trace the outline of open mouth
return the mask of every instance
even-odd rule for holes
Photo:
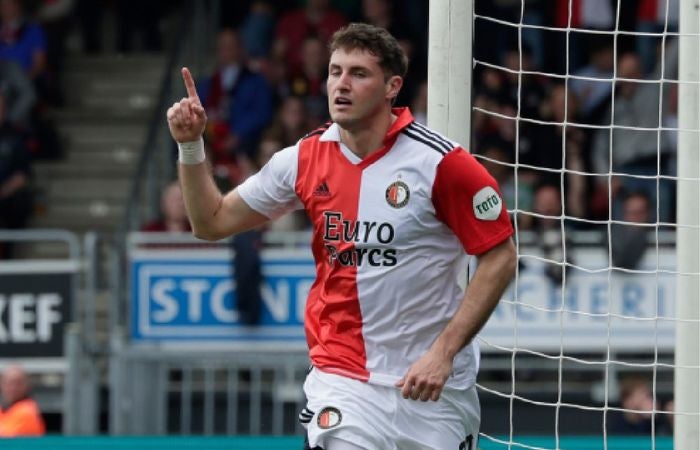
[[[348,106],[352,104],[352,103],[348,98],[342,97],[336,97],[334,104],[338,106]]]

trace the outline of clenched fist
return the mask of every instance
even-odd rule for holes
[[[207,119],[205,111],[197,94],[194,81],[190,71],[186,68],[182,68],[182,75],[188,96],[173,104],[167,111],[167,119],[170,132],[174,140],[180,143],[198,141],[201,137],[204,131]]]

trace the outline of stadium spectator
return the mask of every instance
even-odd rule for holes
[[[563,125],[567,122],[576,122],[577,100],[574,94],[566,89],[564,85],[559,84],[552,87],[547,94],[546,101],[542,103],[540,117],[549,123],[545,125],[537,123],[525,123],[520,125],[520,163],[537,166],[535,182],[542,184],[560,185],[562,178],[560,169],[565,168],[569,170],[564,177],[565,185],[566,215],[584,218],[587,212],[586,183],[584,176],[579,174],[587,169],[584,159],[585,140],[586,136],[583,131],[571,125]]]
[[[601,117],[605,116],[601,110],[605,105],[609,105],[609,100],[612,90],[612,80],[615,57],[613,44],[609,36],[603,35],[595,38],[591,47],[588,64],[574,73],[578,77],[584,77],[588,79],[574,78],[568,83],[570,88],[580,100],[579,116],[587,123],[600,124]],[[600,81],[591,79],[589,78],[600,79]]]
[[[484,145],[480,153],[483,157],[482,164],[496,180],[501,189],[505,202],[511,208],[516,208],[520,211],[532,211],[533,205],[533,191],[532,178],[527,176],[527,174],[519,173],[517,191],[514,177],[515,169],[511,166],[513,162],[511,155],[504,149],[504,144],[496,140],[492,140]],[[533,217],[528,214],[517,214],[518,222],[521,229],[531,229]]]
[[[30,185],[30,178],[31,170],[29,153],[20,134],[13,128],[7,119],[4,97],[0,93],[0,228],[18,229],[26,226],[33,210],[33,197]],[[0,248],[0,256],[7,258],[12,257],[12,248],[8,242]]]
[[[545,275],[555,284],[561,284],[567,269],[566,264],[572,264],[573,260],[571,256],[571,244],[569,240],[569,233],[564,234],[565,230],[562,230],[562,205],[560,187],[558,186],[543,184],[535,190],[533,208],[534,215],[532,223],[533,230],[537,236],[536,241],[541,247],[542,255],[547,261],[544,270]],[[566,247],[566,260],[564,252]]]
[[[268,0],[255,0],[251,6],[249,11],[240,27],[240,35],[247,55],[251,61],[251,65],[255,61],[268,58],[272,44],[276,17],[272,6]]]
[[[161,194],[160,211],[160,217],[142,227],[142,231],[153,232],[186,232],[191,230],[182,196],[182,192],[178,181],[173,181],[164,187]]]
[[[209,125],[207,131],[207,141],[216,161],[235,162],[240,158],[254,159],[254,155],[260,133],[268,124],[272,115],[272,97],[270,89],[264,77],[251,71],[246,65],[239,35],[232,29],[224,29],[218,34],[216,55],[217,67],[212,76],[201,84],[200,94],[209,119]]]
[[[615,24],[615,13],[612,2],[608,0],[556,0],[554,23],[555,27],[567,29],[568,28],[605,31],[612,30]],[[558,47],[558,58],[554,59],[558,63],[557,73],[574,73],[581,67],[588,52],[590,34],[573,30],[569,32],[560,32],[557,39]]]
[[[319,123],[307,115],[307,111],[304,104],[304,100],[301,97],[293,96],[286,97],[277,112],[275,119],[265,133],[268,137],[272,137],[281,143],[281,148],[287,147],[293,145],[308,132],[315,127],[319,125]]]
[[[32,111],[37,99],[35,90],[30,80],[16,63],[9,61],[0,61],[0,95],[4,98],[5,104],[5,114],[6,120],[14,129],[25,129],[30,125]]]
[[[394,0],[362,0],[360,21],[386,29],[397,39],[407,57],[411,62],[401,90],[395,101],[395,106],[409,106],[420,88],[420,83],[427,78],[426,61],[423,49],[419,42],[425,44],[426,36],[421,30],[427,30],[427,23],[417,27],[411,27],[404,19],[404,15],[395,10],[395,4]],[[396,8],[400,10],[411,8],[405,2],[401,2],[401,8]]]
[[[273,155],[283,148],[293,145],[305,134],[305,132],[299,135],[289,143],[284,143],[279,139],[279,135],[275,130],[271,128],[262,136],[259,146],[256,160],[257,164],[257,169],[259,169],[269,162]],[[270,222],[265,227],[265,231],[299,231],[309,228],[309,219],[303,211],[295,211]],[[293,117],[290,113],[290,118]]]
[[[305,0],[306,4],[303,8],[296,9],[286,13],[280,17],[276,30],[276,38],[274,46],[275,51],[286,62],[290,75],[295,75],[301,72],[302,64],[302,45],[305,39],[312,36],[318,37],[325,45],[334,32],[346,23],[346,19],[342,14],[331,7],[329,0]]]
[[[23,3],[18,0],[0,0],[0,60],[13,61],[20,65],[34,83],[41,99],[50,101],[55,99],[55,85],[48,70],[47,49],[47,44],[45,32],[41,26],[27,18],[23,9]]]
[[[611,240],[612,262],[613,266],[626,269],[637,269],[647,249],[650,228],[633,224],[650,224],[651,216],[649,197],[643,192],[631,192],[625,196],[622,206],[623,212],[621,219],[625,222],[630,222],[631,224],[612,223],[611,228]]]
[[[76,4],[75,0],[41,0],[38,5],[36,12],[36,18],[45,32],[47,39],[47,67],[52,77],[52,84],[54,88],[54,103],[59,105],[63,103],[63,98],[61,90],[61,76],[66,53],[66,42],[69,34],[72,28],[73,15]]]
[[[656,434],[666,434],[670,433],[668,421],[663,414],[653,414],[657,409],[657,403],[652,394],[649,383],[645,378],[637,376],[628,376],[620,381],[620,407],[625,411],[617,411],[610,413],[609,433],[619,435],[651,435],[653,421]]]
[[[520,107],[520,116],[534,119],[539,117],[539,111],[546,96],[545,87],[542,77],[535,75],[521,74],[521,72],[528,72],[536,70],[533,64],[532,53],[528,45],[522,45],[520,51],[516,48],[512,48],[505,53],[502,63],[505,68],[510,69],[507,71],[503,71],[500,75],[503,85],[501,89],[504,96],[504,100],[508,101],[511,106],[517,108],[519,101]]]
[[[45,435],[45,425],[38,405],[30,396],[31,389],[28,374],[19,366],[11,365],[4,370],[0,379],[0,437],[6,438],[11,437],[33,437]]]
[[[592,164],[595,173],[606,174],[610,171],[622,174],[612,186],[621,188],[624,192],[639,191],[645,192],[651,202],[651,211],[657,211],[657,180],[640,178],[635,176],[653,176],[668,173],[668,162],[674,150],[667,140],[669,135],[663,133],[659,134],[654,130],[660,125],[659,101],[662,97],[666,105],[669,101],[670,83],[664,86],[663,97],[659,94],[660,87],[658,83],[644,83],[639,57],[633,53],[626,53],[620,57],[618,64],[618,77],[625,80],[616,81],[614,112],[610,106],[602,123],[611,123],[617,128],[597,130],[594,136],[591,150]],[[662,179],[658,184],[659,197],[658,202],[659,220],[667,221],[671,218],[672,202],[671,185]],[[620,191],[613,191],[610,195],[613,201],[613,219],[620,219],[622,215]],[[671,63],[673,50],[668,50],[665,66],[665,77],[670,78],[675,76],[677,64]],[[596,189],[604,193],[599,195],[607,197],[608,177],[602,177]],[[612,151],[610,147],[611,141],[613,145]]]
[[[301,71],[291,77],[289,91],[291,95],[303,98],[305,108],[310,119],[317,125],[327,120],[327,94],[326,90],[327,64],[327,53],[325,44],[318,37],[308,37],[303,42],[301,55]]]
[[[265,132],[259,143],[258,150],[256,156],[256,165],[257,170],[261,169],[264,165],[268,163],[275,153],[276,153],[281,149],[294,144],[298,139],[290,143],[286,143],[287,141],[280,139],[281,135],[276,130],[270,129]],[[303,134],[298,137],[303,137]]]
[[[396,15],[393,12],[393,4],[391,0],[362,0],[362,21],[387,30],[395,36],[399,36],[403,33],[402,26],[398,23]]]
[[[639,0],[637,12],[637,31],[644,33],[661,33],[665,30],[668,32],[677,32],[678,28],[680,9],[680,5],[679,0]],[[635,37],[636,43],[636,48],[641,60],[644,73],[648,74],[653,71],[655,65],[658,58],[658,51],[663,40],[661,36],[648,36],[640,35]]]
[[[259,228],[236,234],[232,240],[232,245],[234,256],[232,267],[236,290],[236,299],[237,309],[241,323],[252,326],[260,323],[262,312],[262,297],[261,292],[262,280],[262,263],[260,253],[264,230]]]
[[[503,105],[507,104],[507,91],[504,81],[504,77],[496,70],[492,68],[485,68],[479,72],[475,72],[475,78],[477,82],[475,87],[474,106],[476,110],[473,115],[472,123],[474,138],[474,150],[478,150],[480,143],[485,142],[495,137],[499,138],[514,145],[514,133],[508,131],[512,121],[498,117],[492,113],[498,113],[502,112]],[[505,136],[501,136],[502,130],[506,130]]]

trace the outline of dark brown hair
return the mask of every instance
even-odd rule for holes
[[[396,75],[405,77],[408,67],[408,58],[395,38],[385,29],[368,24],[362,23],[352,23],[335,32],[329,44],[329,49],[331,53],[338,49],[342,49],[348,51],[358,49],[367,51],[380,59],[379,63],[383,70],[387,78]]]

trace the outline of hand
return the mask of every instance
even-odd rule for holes
[[[437,401],[440,396],[444,386],[452,371],[453,364],[452,359],[441,356],[433,350],[430,350],[425,354],[411,366],[405,376],[395,384],[397,387],[401,388],[403,397],[407,399],[426,401],[430,400]]]
[[[190,72],[186,67],[181,70],[188,96],[173,104],[167,111],[167,119],[169,128],[173,139],[179,143],[190,142],[196,141],[200,139],[204,131],[207,119],[196,90],[193,78]]]

